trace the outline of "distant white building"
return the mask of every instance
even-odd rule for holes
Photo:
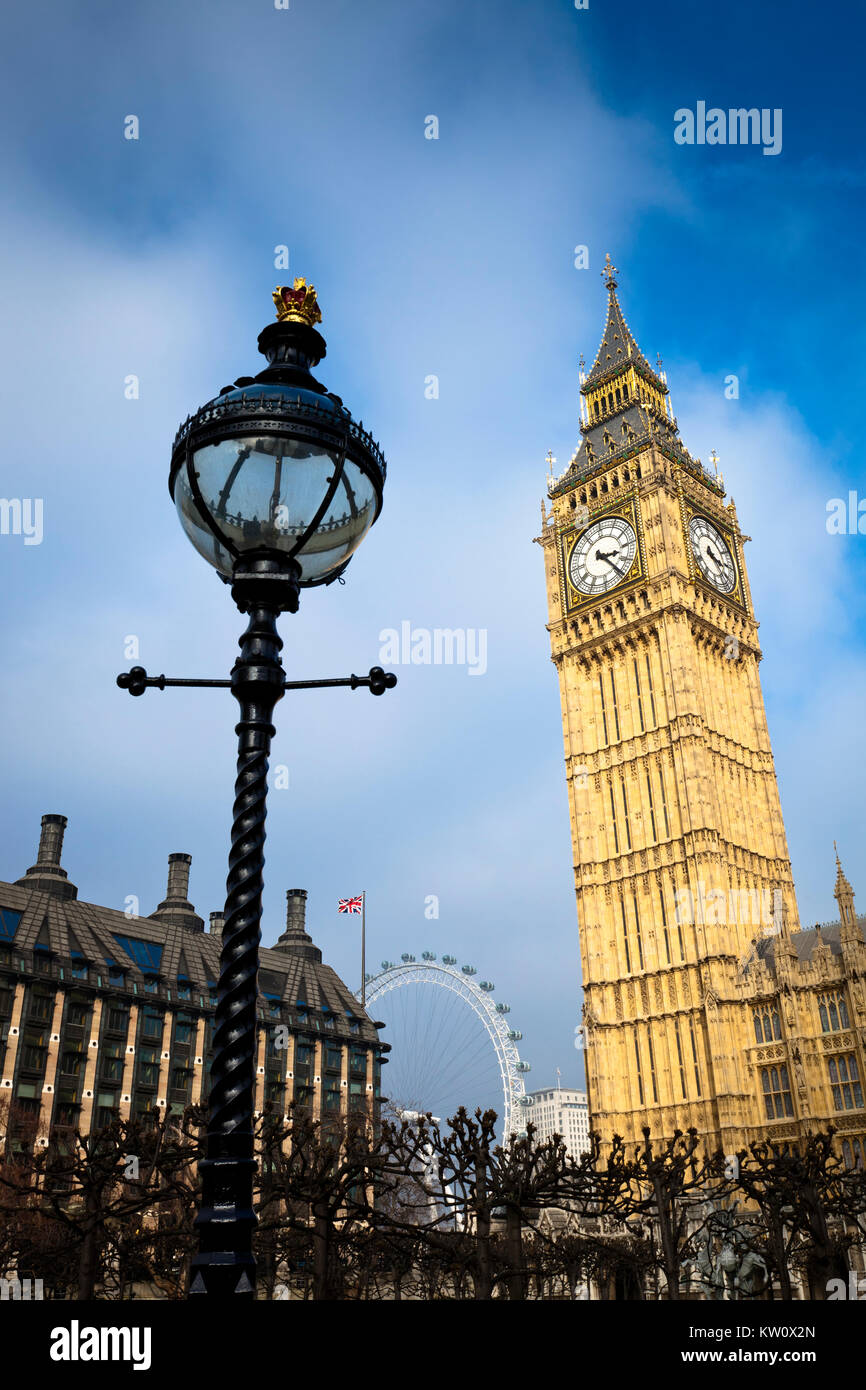
[[[590,1150],[587,1093],[574,1089],[558,1086],[550,1089],[528,1093],[527,1098],[532,1103],[522,1108],[526,1122],[532,1121],[536,1131],[536,1141],[541,1142],[548,1139],[555,1133],[561,1136],[570,1154],[576,1157]]]

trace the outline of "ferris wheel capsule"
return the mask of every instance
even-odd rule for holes
[[[510,1005],[503,1002],[498,1002],[496,1005],[496,1011],[499,1013],[504,1015],[510,1013]]]
[[[512,1041],[520,1041],[523,1037],[522,1031],[514,1029],[508,1031],[508,1038]]]
[[[462,973],[468,976],[473,976],[477,973],[477,969],[473,966],[468,964],[461,967]]]
[[[422,959],[429,962],[431,961],[435,961],[437,958],[435,953],[428,951],[422,952]]]
[[[415,963],[416,957],[409,953],[402,953],[401,960],[405,963]]]
[[[447,965],[452,966],[457,964],[457,958],[453,956],[449,955],[442,955],[442,962]]]
[[[516,1063],[517,1070],[524,1073],[527,1073],[531,1071],[531,1064],[521,1060]]]
[[[493,991],[495,987],[493,983],[488,981],[480,981],[479,984],[479,988],[483,991],[488,993]]]

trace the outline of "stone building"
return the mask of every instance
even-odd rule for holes
[[[165,898],[148,917],[129,917],[123,912],[82,902],[60,863],[66,817],[45,815],[36,863],[16,882],[0,882],[0,1119],[12,1148],[47,1144],[49,1135],[100,1127],[116,1116],[126,1119],[161,1107],[174,1114],[207,1097],[223,916],[211,912],[209,930],[188,899],[190,855],[170,854]],[[306,891],[289,890],[286,929],[273,947],[261,950],[256,1109],[302,1104],[316,1117],[375,1111],[380,1093],[381,1065],[389,1048],[353,995],[329,966],[305,929]]]
[[[540,538],[546,573],[551,653],[559,678],[583,980],[587,1085],[592,1128],[638,1140],[645,1124],[659,1137],[691,1125],[729,1154],[759,1136],[789,1142],[830,1120],[846,1132],[851,1161],[862,1155],[866,1121],[862,1090],[866,1023],[864,931],[841,867],[836,881],[841,923],[833,927],[801,931],[759,670],[762,657],[744,557],[745,537],[720,475],[692,456],[680,437],[665,375],[648,364],[625,321],[608,256],[608,312],[599,352],[588,374],[581,371],[581,442],[563,475],[550,479]]]

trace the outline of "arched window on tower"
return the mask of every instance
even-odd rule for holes
[[[778,1067],[762,1068],[761,1078],[765,1104],[766,1117],[770,1119],[788,1117],[793,1117],[793,1109],[788,1071],[786,1066],[783,1064]]]
[[[850,1019],[844,992],[840,990],[835,990],[819,996],[818,1006],[822,1032],[837,1032],[850,1027]]]
[[[761,1043],[781,1040],[781,1023],[778,1009],[767,1004],[758,1009],[754,1012],[753,1017],[756,1041]]]

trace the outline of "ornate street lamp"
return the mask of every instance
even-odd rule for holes
[[[202,1161],[203,1200],[196,1220],[201,1247],[192,1267],[191,1294],[254,1297],[256,1265],[252,1254],[254,1153],[253,1123],[258,955],[262,904],[267,776],[274,707],[287,689],[333,686],[368,687],[375,696],[396,685],[396,677],[375,666],[366,677],[287,682],[279,655],[282,645],[276,626],[281,612],[298,610],[300,590],[338,580],[380,512],[386,466],[377,442],[310,372],[326,354],[326,344],[314,325],[322,320],[313,286],[296,277],[293,287],[280,287],[273,293],[278,317],[259,334],[258,345],[269,365],[255,377],[241,377],[181,425],[172,452],[169,487],[186,535],[230,587],[237,607],[250,618],[229,680],[166,679],[136,667],[118,676],[118,685],[139,696],[149,687],[190,686],[230,687],[239,704],[237,773],[213,1049],[206,1160]]]

